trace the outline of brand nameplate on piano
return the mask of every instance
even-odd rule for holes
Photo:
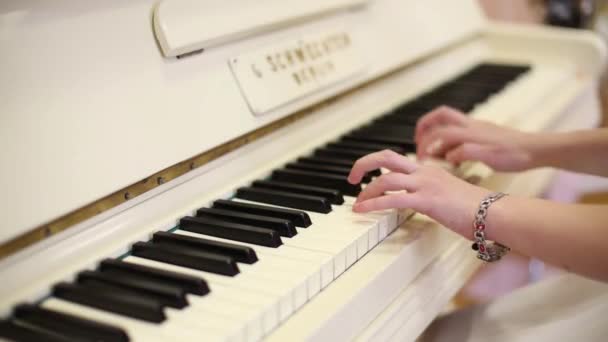
[[[256,115],[261,115],[298,99],[314,93],[339,82],[344,81],[361,72],[365,69],[364,59],[357,47],[353,38],[346,30],[321,33],[283,42],[232,58],[229,63],[233,73],[252,112]]]

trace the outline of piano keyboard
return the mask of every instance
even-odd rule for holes
[[[414,152],[413,131],[419,117],[439,105],[448,105],[467,112],[502,90],[507,84],[529,70],[528,66],[514,65],[480,64],[424,94],[318,148],[310,155],[301,157],[270,173],[268,178],[254,181],[250,185],[236,189],[233,198],[216,200],[209,208],[200,208],[194,216],[183,217],[174,229],[153,233],[151,240],[134,243],[128,254],[120,258],[102,260],[96,269],[79,272],[72,281],[53,285],[51,295],[34,304],[16,305],[11,317],[0,322],[0,337],[17,341],[185,341],[195,340],[250,341],[260,340],[325,288],[395,229],[404,219],[392,211],[362,215],[351,212],[350,207],[363,186],[348,183],[347,176],[353,163],[362,156],[378,150],[390,149],[402,154]],[[366,176],[363,183],[368,183],[382,171],[376,170]],[[358,223],[352,227],[334,223],[345,221]]]

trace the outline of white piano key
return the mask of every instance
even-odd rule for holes
[[[226,337],[228,341],[245,341],[247,336],[246,326],[240,326],[234,325],[232,321],[227,317],[204,311],[193,311],[179,310],[171,308],[165,308],[165,313],[168,321],[161,323],[186,331],[194,337],[201,338],[206,338],[207,332],[212,329],[222,336]]]
[[[265,333],[269,332],[279,324],[280,319],[281,299],[276,295],[265,292],[258,289],[251,289],[252,285],[246,286],[231,277],[227,277],[183,267],[137,257],[129,256],[123,260],[142,265],[179,273],[187,274],[205,279],[208,283],[211,290],[208,296],[220,297],[228,302],[232,301],[242,305],[250,306],[262,313],[263,317],[262,325]]]
[[[325,253],[332,255],[333,257],[334,278],[336,278],[346,270],[347,260],[347,255],[354,252],[356,255],[356,243],[347,244],[342,241],[336,239],[304,238],[303,236],[310,227],[308,228],[297,228],[298,234],[295,238],[283,240],[283,244],[287,246]]]
[[[227,300],[224,296],[218,295],[219,287],[214,285],[213,294],[209,294],[205,296],[188,295],[187,298],[190,305],[185,309],[189,316],[194,311],[198,314],[210,314],[217,315],[229,318],[234,326],[239,326],[233,322],[239,322],[243,324],[245,331],[246,340],[258,340],[262,338],[265,333],[263,323],[263,313],[255,308],[238,302]]]
[[[320,241],[322,241],[333,245],[339,249],[344,249],[345,261],[345,269],[346,269],[356,262],[359,253],[358,250],[363,243],[361,240],[363,235],[358,233],[355,237],[351,234],[338,234],[330,228],[331,223],[325,225],[317,221],[318,222],[305,229],[298,229],[299,236],[296,237],[289,240],[284,239],[284,243],[290,245],[297,245],[302,247],[317,248]]]
[[[202,336],[200,330],[194,331],[186,329],[182,326],[177,326],[168,320],[158,324],[137,320],[129,317],[120,315],[56,298],[49,298],[42,303],[42,307],[112,325],[119,327],[126,331],[132,341],[152,341],[156,342],[181,340],[179,341],[196,341],[202,339],[212,341],[230,341],[230,339],[225,337],[222,332],[212,327],[204,327],[207,329]]]
[[[268,276],[267,272],[263,271],[258,274],[254,272],[242,272],[234,276],[225,276],[213,273],[186,268],[182,270],[188,270],[195,271],[197,275],[207,280],[224,284],[230,286],[234,286],[245,290],[254,291],[276,297],[279,302],[279,316],[281,321],[287,319],[294,311],[294,291],[298,291],[306,293],[306,285],[302,288],[293,288],[290,283],[284,278]],[[135,259],[130,259],[126,261],[131,261]],[[128,257],[131,258],[138,258],[136,257]]]
[[[321,288],[325,288],[328,284],[332,282],[334,278],[334,264],[331,254],[305,249],[292,247],[284,244],[276,248],[261,246],[247,243],[239,242],[211,236],[205,236],[205,238],[213,240],[236,244],[249,247],[254,249],[258,255],[272,255],[285,260],[295,260],[307,263],[319,269],[321,281]],[[182,232],[178,230],[177,232]]]
[[[318,266],[300,260],[284,258],[271,253],[269,254],[253,245],[249,247],[255,250],[259,260],[254,265],[238,264],[242,271],[251,266],[255,269],[262,267],[267,268],[269,273],[278,276],[289,276],[290,279],[297,279],[298,282],[302,278],[306,281],[307,287],[307,296],[304,300],[304,302],[320,291],[321,283],[321,273]],[[243,245],[238,242],[230,240],[222,239],[181,230],[176,230],[176,234],[216,240],[234,244]],[[301,299],[297,300],[296,307],[300,306]],[[252,270],[253,273],[258,271]]]
[[[290,239],[286,238],[281,238],[284,244],[291,246],[325,252],[333,254],[335,258],[334,267],[335,278],[341,274],[364,254],[369,250],[369,228],[362,227],[358,224],[348,226],[351,221],[357,222],[361,217],[340,213],[335,210],[328,214],[323,214],[302,210],[310,216],[312,224],[309,228],[297,228],[298,234]],[[248,203],[278,207],[279,206],[238,199],[232,200]],[[371,229],[377,228],[377,225],[372,224],[370,219],[368,223]],[[340,216],[344,219],[349,218],[349,221],[342,222],[335,216]],[[360,214],[352,213],[352,215],[362,215]],[[346,231],[346,227],[351,228]],[[335,208],[339,206],[332,206]]]
[[[316,238],[336,238],[345,241],[354,241],[356,244],[356,254],[349,254],[347,265],[350,266],[366,253],[370,248],[370,235],[373,241],[377,241],[378,237],[378,225],[376,220],[370,219],[358,214],[343,210],[340,206],[336,206],[331,214],[325,215],[314,213],[309,213],[313,224],[305,231]]]

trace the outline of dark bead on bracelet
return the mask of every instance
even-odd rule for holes
[[[471,247],[471,248],[476,251],[480,248],[479,247],[477,242],[474,242]]]

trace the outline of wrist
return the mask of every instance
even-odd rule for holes
[[[472,249],[476,251],[478,258],[487,262],[492,262],[500,260],[510,249],[510,248],[496,241],[490,241],[486,228],[488,224],[488,215],[493,204],[507,195],[501,192],[497,193],[493,193],[483,198],[476,212],[473,222],[473,240]]]
[[[528,160],[526,164],[526,169],[532,169],[551,165],[552,154],[555,149],[555,134],[547,133],[525,133],[526,137],[521,140],[521,148],[525,151]]]

